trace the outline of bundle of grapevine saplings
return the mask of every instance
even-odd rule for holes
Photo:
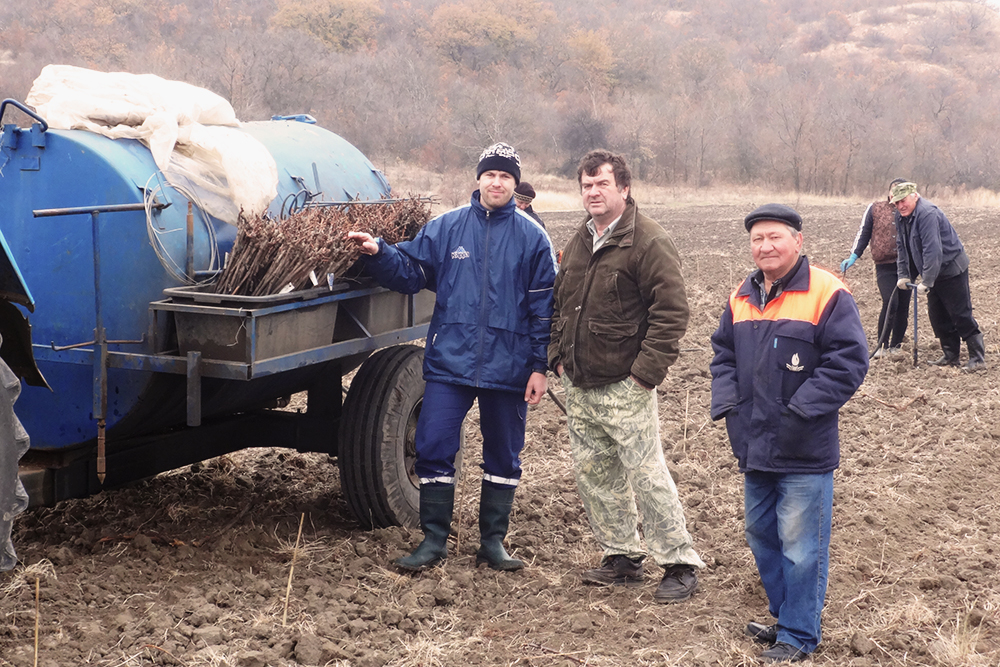
[[[343,206],[307,207],[282,220],[275,220],[265,215],[240,216],[236,241],[215,286],[216,293],[249,296],[264,296],[313,287],[317,283],[326,285],[328,273],[338,278],[358,259],[360,252],[356,245],[346,239],[348,231],[364,231],[392,243],[412,238],[429,219],[430,205],[426,199],[411,197],[376,203],[360,203]]]

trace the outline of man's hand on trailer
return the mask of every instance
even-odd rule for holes
[[[352,241],[360,247],[362,253],[366,255],[374,255],[378,253],[379,249],[379,245],[375,238],[368,233],[353,231],[347,234],[347,239]]]

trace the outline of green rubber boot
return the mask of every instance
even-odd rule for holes
[[[501,487],[484,480],[482,486],[479,516],[479,523],[481,538],[481,546],[477,553],[477,565],[487,563],[491,569],[505,571],[517,570],[524,567],[524,562],[509,556],[502,543],[508,531],[510,514],[516,488]]]
[[[449,485],[434,484],[420,486],[419,510],[421,527],[424,533],[424,539],[416,549],[408,556],[395,560],[394,565],[405,571],[415,572],[437,565],[447,557],[447,544],[453,512],[455,488],[453,484]]]

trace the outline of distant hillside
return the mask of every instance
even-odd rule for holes
[[[594,5],[566,0],[210,0],[76,0],[72,3],[4,3],[0,10],[0,96],[23,99],[41,68],[50,62],[156,74],[210,88],[230,100],[243,120],[268,118],[275,113],[309,112],[380,162],[400,160],[440,171],[469,165],[485,144],[500,139],[517,145],[529,170],[568,174],[583,151],[600,145],[625,153],[639,176],[658,183],[694,186],[742,183],[829,194],[878,191],[890,178],[903,174],[933,189],[1000,188],[1000,123],[995,85],[1000,71],[1000,14],[983,1],[916,2],[887,5],[865,0],[800,1],[784,0],[625,0]]]

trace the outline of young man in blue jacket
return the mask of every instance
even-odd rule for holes
[[[479,522],[482,542],[476,560],[498,570],[520,570],[524,562],[509,556],[504,547],[515,490],[521,475],[519,454],[524,445],[527,404],[537,404],[546,392],[547,358],[555,265],[551,242],[541,225],[515,207],[513,192],[520,179],[520,158],[511,146],[498,142],[482,152],[477,169],[478,188],[468,205],[450,211],[428,222],[413,240],[390,246],[366,233],[352,231],[348,237],[360,246],[368,272],[383,286],[408,294],[426,288],[436,293],[436,301],[426,341],[423,371],[426,386],[416,432],[416,472],[420,479],[420,519],[425,538],[412,554],[394,561],[401,570],[416,571],[438,564],[446,557],[455,494],[455,458],[459,448],[462,423],[474,400],[478,400],[483,438],[483,472]]]
[[[730,441],[745,482],[745,531],[767,595],[774,624],[749,623],[746,633],[769,646],[762,654],[764,662],[799,662],[815,650],[821,639],[820,624],[828,577],[834,469],[839,466],[839,410],[862,384],[868,368],[867,342],[855,301],[843,283],[829,272],[810,266],[802,252],[801,217],[791,207],[768,203],[745,217],[753,259],[758,268],[732,293],[711,341],[713,345],[711,418],[725,418]]]

